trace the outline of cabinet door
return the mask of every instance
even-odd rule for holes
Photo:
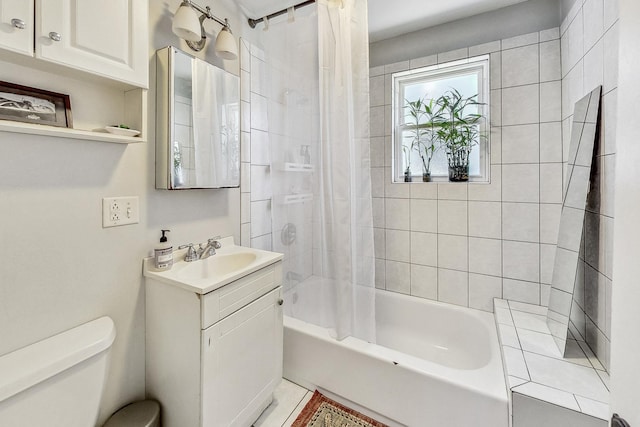
[[[147,0],[36,0],[36,57],[144,88],[148,88],[148,9]]]
[[[281,286],[250,304],[233,313],[202,332],[202,427],[229,427],[250,425],[258,415],[256,411],[262,409],[261,405],[269,398],[282,377],[282,354],[283,338],[282,307],[279,303],[281,296]]]
[[[33,56],[34,22],[34,5],[33,0],[0,0],[0,47],[26,55]]]

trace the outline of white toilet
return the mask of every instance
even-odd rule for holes
[[[36,426],[59,427],[87,427],[96,425],[102,395],[108,368],[108,353],[116,335],[115,327],[111,318],[103,317],[0,357],[0,427],[29,427]]]

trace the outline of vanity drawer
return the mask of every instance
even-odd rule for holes
[[[281,284],[282,272],[281,262],[278,262],[259,270],[207,294],[203,295],[201,300],[202,308],[202,329],[206,329],[215,323],[264,295]]]

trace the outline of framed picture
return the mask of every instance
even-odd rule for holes
[[[56,93],[44,90],[28,87],[6,82],[0,80],[0,120],[8,120],[61,127],[72,128],[72,117],[71,112],[70,99],[68,95]]]

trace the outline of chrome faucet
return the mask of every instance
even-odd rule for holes
[[[187,248],[187,252],[184,258],[185,262],[191,262],[195,261],[199,259],[199,255],[194,247],[195,246],[191,243],[188,244],[179,246],[178,249],[183,249]]]
[[[199,259],[205,259],[216,254],[216,249],[221,249],[221,243],[216,239],[220,239],[220,235],[215,237],[210,239],[209,238],[206,246],[202,249],[202,243],[200,246],[199,255]]]

